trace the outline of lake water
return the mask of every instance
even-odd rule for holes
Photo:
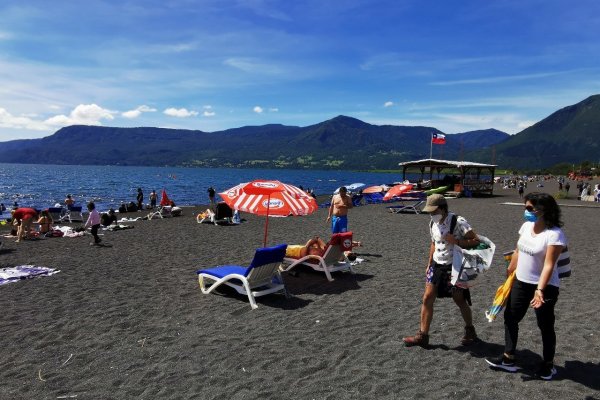
[[[259,179],[274,179],[308,189],[313,188],[316,194],[330,194],[339,186],[359,182],[370,185],[397,182],[403,178],[399,173],[377,173],[345,171],[298,170],[174,168],[164,167],[80,166],[8,164],[0,164],[0,202],[10,208],[16,200],[20,206],[30,206],[42,209],[64,201],[67,194],[72,194],[77,203],[83,205],[91,200],[95,201],[99,210],[105,210],[111,207],[117,207],[123,202],[135,201],[138,186],[142,188],[146,203],[152,190],[156,190],[160,199],[160,191],[164,188],[171,199],[178,205],[208,204],[207,188],[212,185],[217,192],[221,192],[239,183]]]

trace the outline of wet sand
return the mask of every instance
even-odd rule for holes
[[[563,281],[557,309],[557,375],[552,382],[536,381],[532,376],[540,360],[541,338],[531,310],[520,325],[519,356],[523,371],[513,374],[491,371],[483,358],[502,353],[504,336],[502,317],[489,324],[484,315],[505,275],[501,252],[514,248],[522,218],[522,207],[499,204],[505,202],[521,202],[515,190],[496,189],[497,197],[449,199],[450,210],[466,217],[477,232],[489,237],[497,246],[494,267],[480,277],[472,293],[475,324],[481,341],[471,347],[460,346],[464,326],[457,307],[446,298],[436,302],[429,349],[403,347],[402,337],[417,332],[429,238],[427,215],[390,214],[383,205],[360,206],[350,211],[349,227],[364,246],[356,250],[365,261],[356,268],[357,275],[334,273],[334,282],[327,282],[324,274],[300,268],[299,276],[283,275],[292,298],[277,294],[258,298],[259,309],[251,310],[246,298],[224,290],[219,294],[203,295],[198,288],[196,269],[221,264],[248,263],[262,242],[265,219],[243,213],[244,222],[236,227],[196,223],[194,215],[204,207],[186,208],[182,217],[131,223],[135,229],[104,233],[102,247],[89,246],[90,237],[44,239],[17,243],[3,237],[4,247],[0,254],[0,266],[31,264],[59,268],[60,274],[1,286],[0,399],[357,399],[447,399],[530,398],[600,399],[600,334],[597,263],[600,258],[599,208],[590,203],[562,199],[559,203],[581,207],[563,207],[564,230],[570,242],[573,276]],[[325,208],[307,217],[269,219],[269,243],[301,244],[314,235],[329,237]],[[552,182],[542,189],[552,194],[558,191]]]

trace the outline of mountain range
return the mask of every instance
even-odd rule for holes
[[[238,168],[259,167],[263,168],[328,169],[398,169],[398,162],[429,158],[432,134],[441,132],[434,127],[411,126],[373,125],[348,116],[340,116],[308,127],[287,126],[276,124],[243,127],[214,132],[146,127],[128,128],[76,125],[63,128],[50,136],[39,139],[19,140],[0,142],[0,162],[17,163],[60,164],[227,167]],[[460,159],[497,164],[501,167],[513,169],[540,169],[562,162],[578,162],[598,159],[598,145],[600,137],[600,95],[595,95],[575,105],[561,109],[534,125],[514,135],[491,129],[446,135],[446,145],[433,145],[433,158]]]

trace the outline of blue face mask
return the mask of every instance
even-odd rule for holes
[[[524,219],[529,222],[534,222],[534,223],[538,220],[538,216],[533,212],[526,210],[524,212]]]

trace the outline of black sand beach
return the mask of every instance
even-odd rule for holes
[[[484,358],[502,353],[504,336],[502,316],[490,324],[483,315],[499,285],[505,280],[502,252],[514,248],[523,208],[499,203],[520,201],[515,190],[505,191],[496,186],[496,197],[449,199],[450,210],[466,217],[477,232],[490,238],[497,246],[494,267],[481,277],[472,292],[475,323],[481,342],[465,348],[459,344],[464,329],[457,307],[446,298],[436,302],[429,349],[403,347],[402,337],[417,331],[428,246],[428,215],[390,214],[383,205],[362,206],[350,211],[349,226],[364,246],[356,250],[365,261],[356,268],[357,274],[335,273],[333,282],[327,282],[324,274],[302,269],[298,277],[283,275],[292,299],[278,294],[258,298],[259,309],[251,310],[246,298],[232,293],[203,295],[198,288],[196,269],[222,264],[248,263],[262,242],[265,218],[243,214],[246,221],[237,227],[197,224],[193,215],[206,207],[186,208],[182,217],[131,223],[135,229],[104,233],[102,247],[89,246],[90,237],[45,239],[18,243],[5,237],[0,257],[0,267],[30,264],[59,268],[60,274],[1,286],[0,359],[0,399],[397,399],[406,398],[429,399],[600,399],[600,301],[598,297],[599,223],[600,207],[570,199],[558,203],[582,207],[562,207],[564,228],[570,242],[573,276],[563,281],[557,309],[557,375],[551,383],[532,378],[540,358],[541,339],[532,311],[521,324],[518,356],[524,369],[516,375],[489,370]],[[270,218],[269,243],[301,244],[314,235],[329,237],[325,209],[306,217]],[[543,190],[556,194],[556,185],[549,183]]]

